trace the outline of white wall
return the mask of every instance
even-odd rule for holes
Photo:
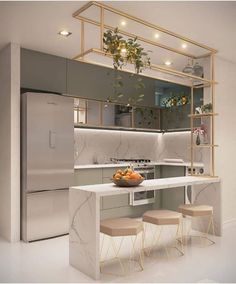
[[[0,51],[0,150],[0,213],[0,235],[10,241],[14,242],[20,240],[20,48],[18,45],[10,44]]]
[[[215,132],[216,130],[216,144],[219,144],[219,148],[216,151],[216,174],[219,175],[222,181],[222,219],[224,224],[232,221],[236,221],[236,182],[235,178],[236,172],[236,168],[235,164],[236,158],[236,63],[231,62],[218,57],[216,59],[216,81],[220,83],[216,87],[216,112],[220,114],[216,118]]]

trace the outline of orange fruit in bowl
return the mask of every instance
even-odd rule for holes
[[[118,173],[116,173],[114,177],[116,179],[120,179],[122,176]]]
[[[132,179],[139,179],[142,177],[138,174],[140,173],[134,172],[130,175],[131,180]]]

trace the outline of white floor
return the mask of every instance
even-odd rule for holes
[[[216,244],[202,248],[198,238],[193,242],[192,246],[186,246],[185,255],[181,257],[172,252],[168,260],[164,250],[160,250],[154,251],[152,255],[144,260],[145,269],[141,272],[134,272],[124,277],[103,274],[101,278],[101,282],[219,282],[236,282],[236,226],[225,229],[223,238],[215,237]],[[20,243],[12,244],[0,239],[0,282],[95,282],[69,265],[68,260],[68,236],[64,236],[58,238],[26,244],[22,242]]]

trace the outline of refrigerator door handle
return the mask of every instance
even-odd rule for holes
[[[49,147],[53,149],[55,149],[56,145],[56,132],[51,130],[49,132]]]

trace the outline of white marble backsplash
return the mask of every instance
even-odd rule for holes
[[[158,134],[149,133],[133,132],[124,131],[102,130],[79,129],[75,129],[74,144],[75,142],[75,165],[100,163],[98,164],[109,163],[111,158],[124,158],[128,159],[135,158],[144,158],[148,159],[155,160],[157,156],[157,151],[159,142],[159,138]]]
[[[75,165],[98,164],[110,163],[110,158],[124,158],[128,159],[135,158],[145,158],[154,161],[161,161],[165,158],[183,159],[185,161],[190,161],[190,132],[182,132],[164,133],[166,134],[158,133],[136,132],[120,131],[110,130],[80,129],[76,128],[74,134],[74,138],[75,150],[74,154],[75,160]],[[195,162],[202,162],[202,153],[200,149],[195,158]]]

